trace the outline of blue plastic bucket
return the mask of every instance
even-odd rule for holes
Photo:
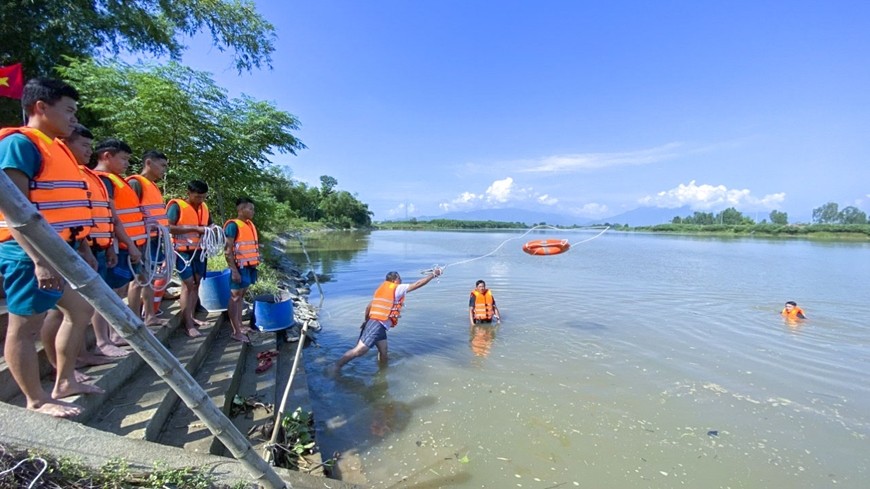
[[[230,289],[231,272],[228,268],[222,271],[208,271],[200,283],[199,294],[200,304],[210,312],[226,311],[231,294]]]
[[[252,322],[259,331],[278,331],[292,327],[294,325],[293,304],[288,295],[284,294],[273,295],[273,294],[258,295],[254,299],[254,310]]]

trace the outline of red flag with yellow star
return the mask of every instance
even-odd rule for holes
[[[23,76],[22,65],[20,63],[0,68],[0,96],[18,99],[22,98],[23,89],[24,85],[23,80]]]

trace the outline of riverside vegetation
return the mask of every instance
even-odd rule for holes
[[[615,230],[623,231],[730,236],[800,237],[810,239],[865,240],[870,239],[870,223],[865,212],[851,206],[839,210],[837,203],[828,203],[813,210],[813,222],[789,224],[787,213],[774,210],[769,214],[770,220],[765,219],[757,222],[733,208],[729,208],[717,213],[694,212],[691,216],[682,217],[676,216],[668,223],[646,226],[632,226],[606,222],[597,225],[581,226],[552,226],[563,229],[575,229],[587,227],[608,226]],[[499,229],[523,229],[548,224],[544,222],[530,224],[517,222],[481,221],[465,221],[445,219],[436,219],[425,221],[411,219],[406,221],[390,221],[374,223],[374,228],[385,230],[476,230]]]

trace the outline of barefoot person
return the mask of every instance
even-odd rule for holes
[[[96,164],[93,171],[105,185],[113,214],[113,246],[116,241],[118,246],[116,265],[107,267],[104,278],[107,284],[121,297],[126,296],[128,285],[133,278],[133,272],[130,267],[140,262],[142,254],[140,248],[147,241],[144,219],[139,203],[139,198],[123,177],[128,168],[132,150],[124,141],[111,138],[100,142],[94,150]],[[92,321],[96,337],[96,351],[101,354],[113,357],[126,355],[128,351],[121,348],[125,343],[109,325],[101,315],[95,314]]]
[[[157,226],[168,226],[168,220],[165,211],[165,206],[162,193],[155,183],[164,178],[168,167],[168,161],[166,155],[157,151],[151,150],[145,152],[142,158],[143,167],[140,174],[127,177],[126,180],[139,199],[140,208],[143,216],[150,241],[151,256],[149,256],[152,263],[164,260]],[[130,285],[128,292],[128,304],[131,309],[138,314],[143,311],[145,326],[159,326],[164,325],[168,322],[158,318],[153,307],[154,290],[149,286],[139,285],[140,281],[133,281]],[[142,304],[148,305],[143,310]]]
[[[388,359],[387,328],[397,326],[401,308],[406,294],[426,285],[433,279],[441,275],[442,271],[436,268],[432,273],[410,285],[403,284],[400,275],[394,271],[387,274],[385,280],[376,291],[365,312],[365,320],[362,326],[358,342],[356,346],[346,352],[337,362],[334,367],[334,371],[338,372],[348,362],[367,353],[372,347],[377,347],[379,364],[386,365]]]
[[[26,396],[26,408],[58,417],[73,417],[81,412],[79,406],[60,400],[71,395],[103,392],[97,387],[76,381],[74,373],[75,360],[81,346],[81,330],[87,327],[92,310],[89,304],[65,282],[58,272],[14,228],[8,227],[0,215],[0,272],[3,276],[9,314],[4,350],[4,358],[16,382]],[[93,224],[85,183],[70,151],[58,140],[71,134],[76,117],[78,93],[74,88],[58,80],[37,77],[26,84],[21,101],[28,118],[26,126],[0,130],[0,167],[21,192],[12,198],[22,198],[36,205],[45,219],[69,245],[78,248],[89,233]],[[65,316],[53,344],[57,346],[57,376],[51,395],[43,390],[39,375],[39,362],[35,344],[47,310],[57,306]]]
[[[86,168],[93,153],[92,145],[93,135],[89,130],[80,124],[75,124],[71,135],[61,139],[67,146],[77,162],[84,178],[91,203],[92,215],[95,224],[87,238],[87,248],[92,254],[83,256],[105,281],[107,268],[116,266],[117,256],[112,246],[113,232],[112,208],[105,185],[98,175]],[[76,367],[106,364],[114,361],[113,357],[127,355],[129,352],[113,345],[108,345],[120,352],[106,349],[107,336],[92,318],[97,342],[95,353],[89,352],[82,341],[82,348],[76,360]],[[41,332],[48,360],[57,369],[56,350],[45,339],[55,337],[63,319],[63,315],[58,309],[49,310]],[[75,376],[81,382],[90,380],[90,377],[75,370]],[[95,311],[93,317],[99,317],[99,313]]]
[[[202,236],[208,227],[213,223],[205,201],[209,188],[205,182],[193,179],[187,186],[188,195],[186,199],[171,199],[166,207],[169,231],[172,236],[173,247],[177,255],[176,268],[182,281],[182,288],[180,301],[182,320],[188,336],[195,337],[200,335],[197,328],[206,324],[195,319],[194,314],[198,300],[199,285],[206,272],[207,264],[200,246]]]
[[[228,314],[233,332],[231,338],[245,343],[250,342],[246,334],[252,330],[242,325],[243,298],[248,288],[257,281],[257,266],[260,260],[258,234],[252,219],[254,215],[254,202],[248,198],[242,197],[236,200],[237,218],[229,220],[225,223],[224,228],[226,240],[225,254],[226,260],[231,271],[231,280],[230,284],[231,294],[228,306]]]

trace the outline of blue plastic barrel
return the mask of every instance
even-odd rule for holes
[[[283,295],[265,294],[254,297],[254,311],[252,321],[257,329],[261,331],[278,331],[289,328],[294,325],[293,305],[288,295]]]
[[[231,273],[229,269],[221,271],[208,271],[200,283],[199,294],[200,304],[210,312],[215,312],[226,311],[230,296],[230,287]]]

